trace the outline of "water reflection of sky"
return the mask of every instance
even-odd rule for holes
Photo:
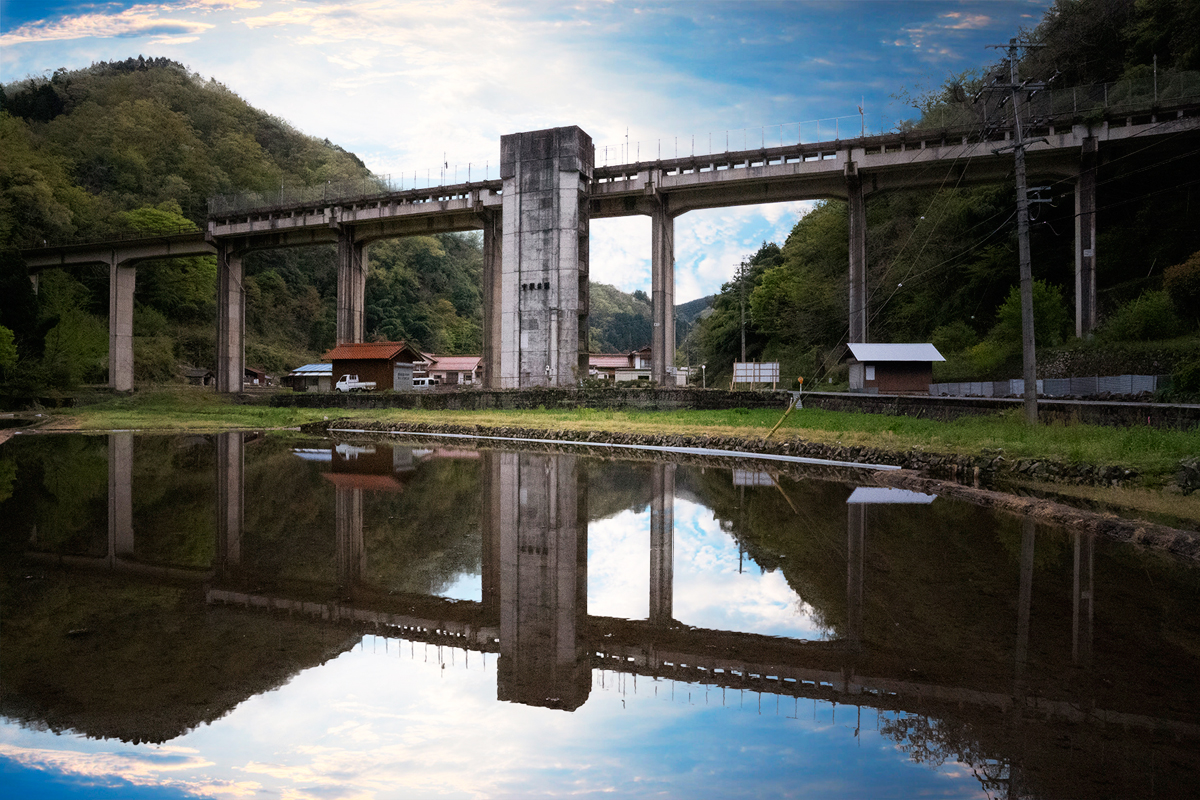
[[[673,617],[678,621],[694,627],[807,639],[823,638],[823,633],[812,617],[812,610],[787,583],[781,571],[766,572],[740,552],[737,541],[720,527],[710,508],[677,498],[674,507],[674,554]],[[588,525],[588,610],[591,615],[639,619],[647,619],[649,603],[649,573],[650,511],[628,511]],[[644,564],[642,569],[630,566]]]
[[[10,787],[23,786],[39,797],[169,797],[329,799],[333,798],[602,796],[613,797],[979,797],[980,788],[968,769],[952,764],[936,769],[911,762],[890,739],[878,735],[875,711],[846,706],[596,672],[589,701],[573,714],[496,701],[496,656],[441,650],[435,647],[367,637],[355,650],[300,674],[284,687],[245,701],[225,717],[162,746],[134,746],[26,730],[7,723],[0,730],[0,775]]]

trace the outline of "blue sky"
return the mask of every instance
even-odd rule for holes
[[[378,175],[435,174],[444,157],[460,179],[495,173],[501,134],[576,124],[593,136],[601,163],[607,146],[610,160],[671,154],[709,149],[740,148],[742,142],[832,138],[834,130],[887,130],[916,112],[895,96],[935,87],[948,76],[989,62],[990,49],[1040,21],[1049,0],[773,2],[570,2],[487,0],[200,0],[76,3],[0,0],[0,81],[139,55],[172,57],[206,78],[215,78],[257,107],[358,154]],[[713,292],[763,240],[782,241],[808,204],[693,212],[676,220],[677,303]],[[649,220],[600,220],[592,226],[592,278],[625,289],[649,289]]]

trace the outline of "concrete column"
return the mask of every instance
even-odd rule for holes
[[[335,492],[335,518],[338,574],[339,585],[344,589],[349,590],[361,583],[366,569],[366,555],[363,534],[363,498],[362,489],[336,487]]]
[[[1072,663],[1090,667],[1092,658],[1094,586],[1093,576],[1094,570],[1094,548],[1095,538],[1093,533],[1074,532],[1073,608],[1072,635]]]
[[[661,386],[674,384],[675,330],[674,305],[674,219],[669,212],[667,196],[662,196],[656,205],[652,217],[652,328],[651,351],[652,370],[651,378]]]
[[[219,393],[237,393],[241,391],[244,378],[244,366],[245,293],[243,283],[242,254],[224,245],[218,245],[217,260],[218,264],[216,388]]]
[[[1096,178],[1098,159],[1098,146],[1096,138],[1090,137],[1083,140],[1080,174],[1075,186],[1075,253],[1076,301],[1076,334],[1080,337],[1090,337],[1097,324],[1096,295]]]
[[[235,570],[240,564],[244,514],[244,441],[242,431],[216,434],[217,541],[218,557],[217,572]]]
[[[499,299],[492,304],[500,310],[499,386],[503,389],[530,386],[570,386],[587,375],[588,253],[589,219],[588,194],[594,159],[592,139],[576,126],[502,136],[501,145],[501,176],[503,180],[502,258]]]
[[[865,539],[867,526],[868,506],[864,503],[852,503],[847,505],[848,515],[847,540],[847,626],[846,639],[854,646],[861,645],[863,630],[863,574]]]
[[[855,172],[847,176],[849,239],[849,343],[863,343],[868,342],[866,224],[865,199],[861,179]]]
[[[136,268],[129,262],[118,263],[114,256],[110,263],[109,344],[109,385],[114,391],[131,392],[134,386],[133,315]]]
[[[482,450],[480,454],[481,462],[481,554],[482,602],[486,624],[493,625],[499,624],[502,582],[501,553],[503,522],[508,520],[503,516],[511,503],[502,503],[503,489],[501,474],[500,452],[492,450]]]
[[[651,533],[650,540],[650,587],[649,620],[652,624],[669,625],[673,622],[673,509],[675,497],[675,464],[655,462],[652,467]]]
[[[131,558],[134,554],[134,534],[132,518],[132,488],[133,434],[129,432],[117,432],[108,435],[108,505],[109,563],[112,567],[118,558]]]
[[[587,615],[586,482],[581,479],[579,463],[574,456],[503,452],[496,455],[499,467],[494,488],[499,493],[501,585],[499,658],[497,699],[550,708],[573,711],[585,702],[590,692],[591,678],[590,655],[583,638]]]
[[[345,226],[339,233],[337,252],[338,262],[336,343],[362,343],[364,339],[365,283],[368,264],[364,244],[355,240],[354,228]]]
[[[502,340],[501,325],[502,315],[499,303],[502,293],[501,279],[502,275],[502,217],[500,213],[490,212],[484,215],[483,244],[483,382],[485,387],[491,389],[500,388],[499,372],[498,368],[501,360],[501,344]]]

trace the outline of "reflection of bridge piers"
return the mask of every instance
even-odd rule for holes
[[[652,624],[669,625],[673,623],[673,558],[675,482],[676,465],[656,461],[652,466],[652,492],[650,522],[650,582],[649,619]]]
[[[223,573],[235,570],[240,566],[244,513],[244,434],[239,431],[216,434],[217,538],[217,571]]]

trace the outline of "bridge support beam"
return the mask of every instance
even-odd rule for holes
[[[651,533],[650,540],[650,585],[649,622],[658,625],[670,625],[673,621],[673,509],[675,497],[675,464],[655,462],[652,467]]]
[[[363,494],[361,488],[348,488],[336,487],[335,492],[335,519],[338,575],[339,585],[347,592],[353,595],[353,589],[362,582],[366,565],[366,553],[363,536]]]
[[[243,284],[242,254],[225,245],[220,245],[217,252],[218,272],[217,318],[216,391],[223,393],[237,393],[241,391],[245,372],[244,354],[245,292]]]
[[[866,224],[865,198],[861,179],[856,171],[847,175],[847,185],[849,234],[849,343],[866,343],[868,339]]]
[[[109,566],[115,566],[117,558],[134,556],[134,533],[132,517],[132,486],[133,434],[129,432],[116,432],[108,435],[108,500]]]
[[[1097,324],[1096,299],[1096,175],[1098,163],[1098,146],[1096,137],[1083,138],[1081,170],[1075,188],[1076,335],[1082,338],[1091,336]]]
[[[483,316],[483,350],[482,365],[484,387],[491,389],[500,388],[499,371],[502,338],[501,327],[502,315],[498,304],[502,294],[502,219],[500,213],[488,212],[483,215],[483,284],[482,288]]]
[[[655,205],[652,217],[652,296],[651,379],[661,386],[674,385],[675,329],[674,304],[674,219],[669,210],[667,196],[661,196]]]
[[[244,514],[244,441],[242,431],[216,434],[217,543],[218,553],[217,569],[222,572],[236,569],[240,564]]]
[[[336,330],[336,344],[364,342],[365,283],[368,263],[365,244],[355,240],[353,227],[345,226],[339,233],[337,250],[338,264]]]
[[[575,126],[502,136],[501,143],[501,176],[503,180],[503,239],[499,305],[501,338],[499,369],[499,388],[538,386],[571,386],[588,374],[587,324],[588,306],[589,192],[595,154],[590,136]]]
[[[136,278],[136,269],[131,261],[120,262],[114,257],[110,262],[109,305],[109,387],[116,391],[127,392],[134,390],[133,322],[134,294]]]

